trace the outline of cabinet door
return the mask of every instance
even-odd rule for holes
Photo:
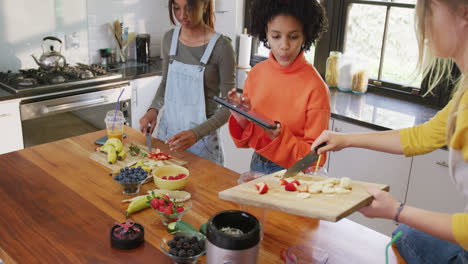
[[[4,127],[2,135],[0,139],[0,154],[18,150],[23,148],[23,143],[21,122],[19,105],[19,101],[15,100],[0,103],[0,127]]]
[[[390,154],[358,148],[348,148],[343,150],[331,153],[329,168],[329,176],[338,178],[343,177],[348,177],[353,180],[385,184],[389,185],[391,194],[401,201],[405,201],[408,180],[412,159],[399,155]],[[392,221],[381,219],[373,219],[367,218],[358,212],[349,216],[349,219],[369,227],[379,232],[390,235],[395,227]],[[336,132],[348,133],[355,132],[372,132],[372,130],[335,119],[333,125]]]
[[[462,195],[457,190],[449,174],[448,165],[448,151],[440,149],[433,152],[423,155],[413,157],[413,163],[411,171],[406,202],[409,205],[428,210],[444,213],[449,213],[464,212],[464,201]]]
[[[139,119],[146,113],[149,107],[153,101],[162,78],[161,76],[153,76],[151,77],[142,78],[131,81],[132,93],[132,106],[132,122],[131,127],[136,129],[140,129]]]
[[[250,163],[252,155],[254,151],[252,148],[237,148],[234,143],[229,133],[228,124],[226,124],[221,127],[221,139],[223,146],[224,153],[225,167],[234,171],[238,173],[242,173],[250,171]]]

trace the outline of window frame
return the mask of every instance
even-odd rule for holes
[[[326,63],[330,51],[343,51],[348,11],[349,4],[369,4],[374,5],[387,6],[385,27],[383,37],[383,42],[381,50],[381,57],[379,71],[379,76],[381,76],[383,62],[382,57],[385,51],[385,42],[387,34],[387,29],[389,17],[388,15],[391,7],[408,8],[415,8],[415,4],[391,2],[386,2],[371,0],[320,0],[326,11],[328,20],[328,31],[324,33],[315,48],[314,66],[324,78],[325,75]],[[407,86],[395,83],[372,79],[369,79],[368,88],[368,92],[375,93],[417,103],[433,106],[439,108],[445,105],[435,104],[432,101],[422,97],[420,91],[422,88]],[[252,37],[252,43],[251,64],[252,66],[268,58],[256,55],[257,47],[257,39]],[[250,24],[249,5],[255,0],[245,0],[244,21],[247,28]]]

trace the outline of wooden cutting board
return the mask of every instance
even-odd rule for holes
[[[278,182],[278,177],[274,173],[231,188],[223,191],[218,194],[221,199],[247,205],[275,210],[297,215],[335,222],[366,206],[372,202],[373,198],[365,189],[369,186],[373,186],[388,191],[389,187],[388,185],[354,181],[351,182],[352,189],[350,193],[344,194],[325,194],[323,193],[313,194],[307,199],[297,197],[298,192],[290,192],[285,190],[285,186],[281,186]],[[267,193],[259,195],[255,184],[260,182],[266,182],[269,188]],[[320,180],[331,179],[326,177],[314,176],[296,176],[295,178],[314,181]]]
[[[90,153],[89,158],[104,166],[108,168],[112,171],[117,171],[126,166],[132,165],[142,159],[142,155],[135,156],[131,156],[129,152],[128,153],[129,148],[132,143],[124,143],[124,148],[127,153],[125,159],[121,161],[117,160],[115,164],[109,164],[107,161],[107,154],[102,152],[96,152]],[[174,165],[186,166],[188,162],[173,157],[173,158],[162,162],[166,165]],[[134,144],[144,152],[147,153],[148,147],[143,145],[138,144]],[[153,152],[157,149],[152,148]],[[148,158],[144,158],[148,160]]]

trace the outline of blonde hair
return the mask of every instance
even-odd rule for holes
[[[424,96],[428,93],[443,79],[450,78],[453,66],[455,62],[450,58],[443,58],[435,57],[429,47],[428,43],[431,41],[429,33],[431,29],[428,22],[432,14],[430,7],[430,0],[418,0],[416,7],[416,17],[417,35],[419,52],[418,67],[423,69],[423,76],[428,76],[428,91]],[[455,130],[457,114],[461,99],[467,90],[468,88],[468,78],[465,78],[466,73],[462,72],[461,76],[456,82],[454,92],[455,96],[453,102],[447,121],[447,141],[449,144]],[[468,0],[443,0],[444,2],[450,9],[455,10],[459,4],[468,4]]]

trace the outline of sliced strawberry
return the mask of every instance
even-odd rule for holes
[[[167,180],[167,176],[163,176],[162,179]]]
[[[256,185],[255,183],[255,187],[257,188],[258,191],[262,185],[260,184],[262,183],[258,183]]]
[[[169,176],[168,180],[169,179],[170,180],[174,180],[175,179],[174,176]]]
[[[290,182],[292,183],[288,183],[285,187],[285,190],[288,191],[296,191],[297,189],[297,184],[293,182]]]
[[[284,186],[282,185],[286,185],[289,183],[287,181],[281,178],[282,179],[279,179],[280,186],[281,185]]]
[[[260,183],[259,192],[259,194],[263,194],[267,192],[268,191],[268,187],[266,183],[265,182],[261,182],[263,183]]]
[[[309,186],[305,184],[306,185],[302,185],[298,187],[297,186],[297,191],[300,192],[308,192]]]
[[[295,180],[290,183],[294,183],[298,186],[301,185],[299,181],[297,180]]]

